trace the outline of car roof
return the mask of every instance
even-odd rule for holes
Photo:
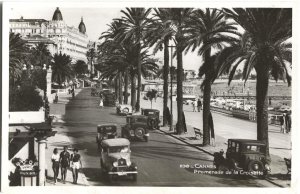
[[[105,146],[111,147],[118,146],[129,146],[130,144],[129,140],[125,138],[114,138],[112,139],[107,139],[102,141],[102,145]]]
[[[106,124],[100,124],[96,126],[99,127],[108,127],[112,126],[117,127],[117,125],[115,124],[108,123]]]
[[[228,139],[228,141],[232,141],[244,144],[251,144],[260,145],[265,145],[263,146],[267,145],[263,142],[258,140],[248,139]]]
[[[149,118],[147,116],[143,115],[129,115],[126,117],[131,118]]]

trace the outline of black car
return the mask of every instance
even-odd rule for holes
[[[130,140],[145,140],[146,142],[148,141],[149,133],[148,120],[148,116],[140,115],[132,115],[126,117],[126,125],[122,127],[121,132],[121,136]]]
[[[109,139],[116,138],[117,134],[117,126],[113,124],[102,124],[97,126],[97,134],[96,141],[98,145],[99,150],[101,147],[101,142],[106,139]]]
[[[148,116],[148,120],[147,122],[149,129],[159,129],[160,117],[160,111],[156,109],[141,109],[141,114],[147,116]]]

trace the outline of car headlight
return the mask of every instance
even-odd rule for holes
[[[113,162],[113,166],[116,167],[118,166],[118,162],[116,161],[117,162]]]
[[[265,168],[267,171],[271,171],[271,169],[269,165],[267,164],[265,164]]]
[[[131,161],[128,161],[127,164],[129,166],[131,166],[132,162],[131,164]]]

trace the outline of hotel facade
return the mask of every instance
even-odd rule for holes
[[[10,19],[10,32],[15,33],[19,33],[24,40],[31,46],[34,46],[39,43],[42,42],[46,43],[51,54],[60,53],[68,55],[71,57],[73,62],[80,60],[87,62],[86,54],[88,50],[88,45],[89,43],[88,36],[86,33],[86,28],[82,17],[79,23],[78,28],[67,25],[63,18],[61,11],[57,7],[53,15],[52,20],[38,19],[25,19],[22,17],[19,19]]]

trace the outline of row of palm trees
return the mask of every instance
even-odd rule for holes
[[[268,86],[270,75],[276,80],[282,78],[291,84],[291,51],[292,45],[289,41],[292,35],[292,10],[285,8],[252,8],[214,9],[168,8],[149,9],[141,8],[128,8],[122,10],[123,16],[113,20],[108,31],[104,32],[100,38],[104,40],[100,47],[100,55],[98,63],[98,69],[103,72],[102,77],[117,78],[120,87],[124,76],[126,91],[128,86],[128,75],[131,79],[131,97],[133,106],[136,98],[136,110],[140,109],[140,103],[141,78],[145,64],[149,60],[148,49],[153,47],[154,55],[162,46],[164,50],[164,64],[163,68],[164,88],[164,115],[166,111],[168,102],[169,48],[170,41],[174,41],[176,45],[176,52],[170,55],[177,58],[177,107],[178,113],[177,132],[182,134],[183,124],[182,86],[183,78],[183,54],[189,52],[195,52],[202,57],[203,61],[199,70],[199,77],[204,77],[201,87],[203,91],[203,145],[210,145],[210,130],[208,124],[208,118],[210,111],[210,103],[211,85],[221,74],[228,74],[230,84],[237,69],[242,68],[243,78],[246,82],[251,72],[255,71],[257,75],[257,139],[268,143],[268,125],[267,98]],[[135,91],[135,81],[137,77],[137,95]],[[157,70],[156,66],[151,63],[152,70]],[[166,121],[164,116],[164,125]],[[122,96],[120,91],[119,96]]]

